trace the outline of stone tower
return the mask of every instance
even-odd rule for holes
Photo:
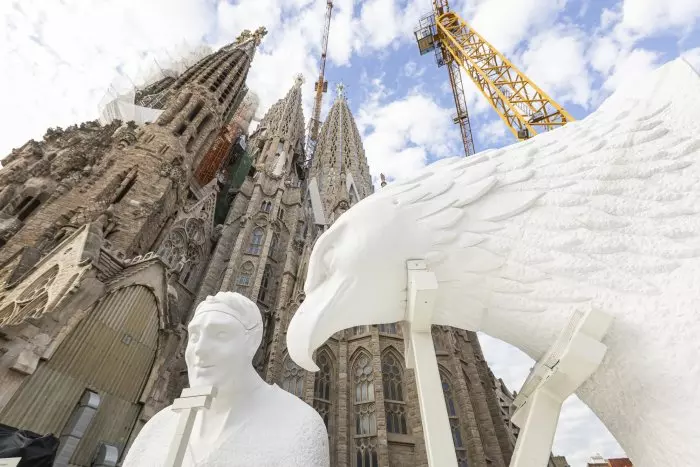
[[[105,126],[92,122],[68,128],[48,130],[42,142],[31,141],[5,158],[0,175],[0,423],[42,434],[53,433],[62,440],[55,466],[103,464],[99,460],[122,455],[145,422],[178,395],[182,387],[181,361],[186,341],[185,323],[220,231],[214,224],[214,209],[219,195],[217,177],[203,186],[196,182],[195,172],[244,97],[244,85],[256,48],[265,32],[262,28],[255,33],[245,32],[236,42],[200,60],[176,79],[170,78],[143,89],[138,98],[155,102],[162,112],[155,122],[143,125],[115,123]]]
[[[197,298],[201,300],[219,290],[237,291],[256,301],[264,315],[265,337],[254,363],[268,382],[277,384],[315,407],[327,423],[333,467],[427,466],[413,371],[405,369],[402,331],[399,323],[352,328],[337,334],[318,350],[315,359],[322,371],[314,374],[303,371],[287,356],[286,331],[293,314],[304,299],[303,287],[310,253],[315,241],[323,231],[356,202],[374,192],[360,135],[341,86],[320,132],[313,160],[309,162],[303,152],[304,122],[301,107],[301,82],[299,78],[286,97],[272,106],[249,141],[248,147],[254,163],[231,207],[218,245]],[[495,381],[485,361],[475,334],[443,327],[435,327],[434,337],[443,386],[460,466],[473,465],[508,466],[513,448],[512,439],[496,391]]]

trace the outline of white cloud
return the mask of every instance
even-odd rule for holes
[[[215,22],[215,8],[209,3],[198,3],[182,0],[155,0],[144,3],[138,0],[89,2],[78,0],[67,0],[60,2],[35,1],[3,1],[0,8],[0,62],[4,65],[0,78],[0,88],[12,91],[4,93],[3,106],[13,111],[0,113],[0,153],[2,157],[31,138],[39,138],[49,126],[65,126],[97,117],[97,106],[112,82],[121,73],[134,79],[155,66],[154,58],[162,66],[182,53],[183,45],[198,46]]]
[[[553,25],[557,16],[565,6],[567,0],[478,0],[480,1],[469,2],[464,10],[455,10],[461,12],[464,19],[482,36],[501,52],[507,56],[511,54],[519,43],[531,36]]]
[[[383,84],[380,77],[372,80],[370,91],[355,117],[362,136],[365,150],[372,173],[376,175],[382,173],[395,178],[404,178],[427,164],[429,154],[441,157],[460,154],[460,149],[454,144],[460,141],[457,131],[450,119],[452,108],[442,108],[427,95],[410,92],[406,97],[388,101],[391,92]]]
[[[426,69],[424,66],[419,68],[417,63],[411,60],[404,65],[403,72],[406,77],[412,78],[416,78],[421,77],[425,73]]]
[[[624,0],[622,8],[623,17],[621,24],[622,28],[644,35],[651,35],[664,30],[668,30],[682,34],[689,31],[697,22],[700,17],[700,3],[696,0]]]
[[[513,137],[512,134],[508,129],[504,122],[499,118],[478,125],[472,129],[473,134],[476,134],[481,143],[485,143],[490,146],[499,143],[499,147],[504,142]]]
[[[660,54],[652,51],[641,48],[638,48],[628,52],[621,51],[616,61],[616,64],[611,75],[607,79],[604,84],[605,89],[612,92],[620,86],[625,84],[630,85],[640,76],[646,75],[658,67],[659,63]]]
[[[585,54],[586,45],[586,37],[584,33],[574,28],[552,28],[536,36],[530,41],[527,49],[522,56],[522,64],[525,73],[541,88],[554,99],[561,104],[570,102],[586,108],[591,100],[592,92],[592,78],[588,70]]]

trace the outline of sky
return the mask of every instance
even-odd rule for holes
[[[32,138],[40,139],[48,127],[63,126],[98,118],[98,108],[112,89],[131,82],[138,84],[193,49],[204,46],[215,49],[235,39],[242,29],[264,26],[270,31],[256,55],[247,84],[261,98],[259,117],[293,85],[295,75],[302,73],[307,78],[303,88],[305,116],[309,118],[319,63],[325,0],[5,0],[0,2],[0,89],[4,90],[0,115],[0,159]],[[634,85],[636,77],[682,55],[700,70],[700,0],[453,0],[450,7],[576,118],[585,118],[617,87]],[[325,99],[324,112],[329,108],[337,84],[342,81],[362,137],[374,181],[384,172],[389,181],[409,175],[437,158],[464,154],[458,129],[452,122],[454,104],[446,70],[437,66],[432,55],[419,56],[413,32],[421,17],[430,12],[431,0],[335,0],[329,42],[327,74],[329,92]],[[573,467],[585,466],[586,459],[597,452],[611,458],[624,453],[593,413],[574,397],[564,407],[552,450],[567,457]],[[467,78],[464,82],[476,151],[513,144],[513,136]],[[484,352],[495,373],[512,389],[519,390],[533,362],[519,350],[483,335]]]

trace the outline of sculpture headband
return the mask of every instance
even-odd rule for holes
[[[221,292],[214,296],[209,296],[196,307],[193,318],[205,312],[214,311],[226,314],[241,323],[246,331],[250,331],[256,328],[262,323],[257,308],[252,302],[242,295],[229,292]],[[247,311],[256,313],[252,316]],[[225,298],[219,295],[226,294]]]

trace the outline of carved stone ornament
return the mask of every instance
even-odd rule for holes
[[[603,361],[575,393],[602,421],[637,466],[693,466],[700,457],[697,422],[700,417],[700,404],[694,403],[700,383],[698,364],[700,315],[695,304],[700,303],[700,208],[697,191],[700,174],[700,76],[684,59],[678,59],[616,91],[591,116],[523,142],[471,156],[442,159],[404,181],[397,181],[355,204],[317,240],[308,269],[308,277],[319,278],[291,322],[286,336],[290,355],[302,368],[314,369],[313,352],[336,332],[356,326],[401,321],[406,314],[407,261],[420,259],[439,280],[432,317],[435,324],[482,332],[519,348],[536,361],[542,359],[575,314],[597,311],[614,319],[603,341],[607,349]]]
[[[252,301],[240,294],[229,292],[219,292],[198,305],[188,326],[189,340],[185,354],[190,387],[196,388],[213,386],[216,391],[210,406],[199,411],[187,440],[182,467],[224,466],[241,467],[246,466],[329,467],[328,435],[323,420],[313,408],[300,399],[276,385],[268,385],[255,371],[252,362],[263,336],[263,323],[259,309]],[[124,467],[154,467],[163,466],[176,431],[180,414],[170,405],[150,419],[137,436],[124,461]]]

